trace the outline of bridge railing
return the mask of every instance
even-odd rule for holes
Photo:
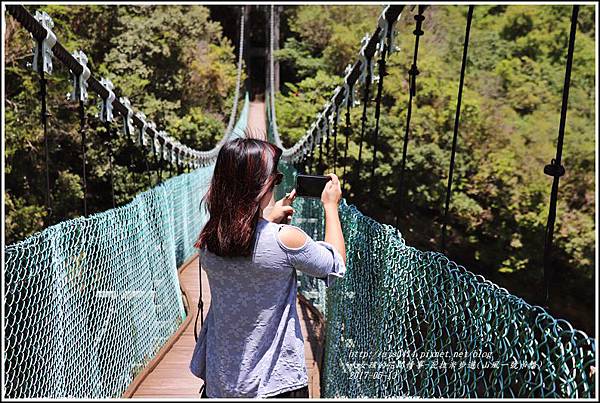
[[[212,174],[211,165],[170,179],[158,186],[139,195],[127,205],[94,215],[62,222],[16,244],[8,246],[5,251],[5,396],[12,398],[56,398],[67,397],[105,398],[121,396],[136,375],[152,358],[186,317],[176,269],[195,252],[193,244],[206,218],[198,207]]]
[[[474,274],[437,252],[423,252],[407,245],[397,229],[369,218],[343,200],[340,207],[340,212],[347,253],[347,271],[344,279],[327,290],[322,280],[301,276],[299,291],[324,313],[326,320],[325,352],[321,396],[334,398],[391,397],[449,398],[454,397],[593,397],[595,393],[595,340],[570,325],[567,321],[555,319],[539,306],[533,306],[479,275]],[[322,206],[318,200],[296,199],[294,207],[296,211],[292,223],[304,229],[310,235],[323,240],[324,226]],[[293,167],[287,165],[281,169],[286,175],[284,188],[291,188],[296,173]]]

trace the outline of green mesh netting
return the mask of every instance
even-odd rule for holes
[[[236,124],[232,130],[230,138],[231,140],[237,138],[245,138],[245,129],[247,125],[249,110],[249,95],[247,91],[244,97],[244,101],[243,106]]]
[[[206,218],[199,208],[200,200],[208,186],[213,167],[206,167],[168,180],[159,186],[139,195],[127,205],[85,218],[74,219],[57,224],[21,242],[7,247],[5,253],[5,396],[12,398],[63,397],[100,398],[121,396],[134,377],[152,358],[185,318],[177,271],[180,264],[194,253],[193,244]]]
[[[378,223],[342,201],[340,212],[347,250],[347,271],[345,277],[326,291],[323,281],[299,273],[299,291],[316,305],[326,316],[325,354],[321,396],[334,398],[387,397],[595,397],[595,378],[591,374],[591,366],[595,366],[595,341],[563,320],[556,320],[539,307],[532,306],[482,277],[469,272],[439,253],[420,251],[406,245],[399,231],[391,226]],[[296,211],[292,223],[301,227],[311,236],[323,239],[323,211],[319,200],[297,198],[293,205]],[[290,164],[280,163],[286,178],[277,196],[293,188],[296,172]]]

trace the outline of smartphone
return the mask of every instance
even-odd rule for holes
[[[320,198],[324,188],[327,182],[331,180],[331,176],[303,175],[301,174],[296,176],[296,195],[302,197],[316,198]]]

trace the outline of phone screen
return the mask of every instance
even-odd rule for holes
[[[302,197],[320,198],[324,188],[327,182],[331,180],[331,177],[327,176],[305,175],[297,175],[296,180],[296,195]]]

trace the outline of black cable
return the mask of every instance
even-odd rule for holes
[[[85,106],[83,100],[79,100],[79,105],[78,109],[80,124],[80,128],[82,151],[82,173],[83,195],[83,203],[84,217],[87,217],[87,194],[86,163],[87,165],[86,154],[87,149],[86,142],[85,117]]]
[[[333,124],[333,130],[332,134],[333,142],[333,168],[334,174],[337,174],[336,170],[337,166],[337,152],[338,154],[337,145],[337,132],[338,128],[339,110],[339,106],[334,104],[335,110]]]
[[[330,155],[330,124],[329,122],[330,112],[328,111],[325,116],[326,128],[325,133],[326,159],[326,163],[330,162],[329,161]]]
[[[471,24],[474,6],[470,4],[468,10],[465,35],[463,47],[463,51],[458,93],[455,116],[453,138],[449,171],[447,187],[443,220],[442,227],[441,246],[442,252],[445,251],[446,243],[446,235],[448,215],[452,189],[452,181],[455,163],[455,157],[457,145],[459,121],[460,117],[460,112],[464,81],[465,73],[466,69],[469,40]]]
[[[351,106],[352,98],[350,94],[346,94],[347,98],[345,118],[345,126],[344,130],[345,140],[344,159],[343,172],[343,177],[342,188],[344,188],[347,182],[346,177],[346,169],[348,164],[347,161],[347,155],[349,143],[349,138],[351,134],[352,128],[351,130],[350,110]],[[348,85],[348,91],[353,91],[353,85]]]
[[[391,44],[391,39],[393,28],[393,24],[388,24],[388,29],[386,33],[386,39],[384,42],[379,63],[379,79],[375,103],[375,128],[373,136],[373,156],[371,170],[370,191],[374,193],[376,184],[375,171],[377,164],[377,153],[379,129],[381,102],[384,78],[386,74],[386,60],[389,44]]]
[[[39,72],[39,76],[40,92],[39,92],[41,103],[41,113],[40,115],[43,128],[45,161],[45,174],[46,188],[45,201],[47,212],[47,218],[49,223],[52,222],[53,217],[52,202],[50,189],[49,160],[49,147],[48,124],[48,119],[49,115],[47,109],[46,97],[47,93],[47,81],[45,78],[45,73],[43,67],[43,45],[42,41],[38,41],[37,45],[38,47],[38,63],[37,68]]]
[[[303,157],[303,167],[302,174],[307,174],[309,169],[308,164],[309,160],[308,162],[309,151],[306,151],[306,152]]]
[[[549,165],[544,166],[544,173],[553,177],[548,218],[545,233],[543,265],[544,263],[544,270],[545,304],[548,305],[549,301],[549,291],[550,283],[553,277],[555,267],[551,263],[554,227],[556,216],[558,189],[560,176],[564,175],[565,169],[561,164],[568,100],[575,39],[579,6],[574,4],[572,11],[571,23],[564,82],[559,130],[557,144],[556,155]]]
[[[145,169],[148,180],[148,187],[151,188],[152,186],[152,181],[150,169],[148,159],[148,152],[145,147],[144,144],[145,133],[144,133],[142,128],[140,128],[139,139],[139,143],[141,148],[141,152],[140,154],[144,161]]]
[[[308,167],[307,171],[309,175],[312,174],[313,170],[314,157],[315,141],[314,135],[311,140],[311,147],[308,156]]]
[[[171,150],[168,154],[169,155],[168,164],[169,176],[170,178],[174,176],[176,171],[175,170],[175,165],[173,161],[172,160],[172,147]]]
[[[149,187],[151,188],[152,186],[152,181],[149,164],[148,161],[147,154],[146,152],[144,156],[143,154],[145,165],[146,174],[148,178]]]
[[[153,149],[154,163],[155,169],[157,176],[157,180],[156,185],[158,185],[162,183],[162,174],[159,160],[158,156],[158,152],[156,148],[156,144],[153,138],[152,149]]]
[[[413,58],[413,62],[409,71],[409,98],[407,112],[407,118],[404,137],[400,176],[396,194],[398,209],[395,222],[397,228],[399,221],[400,210],[402,206],[404,187],[404,179],[405,171],[410,127],[410,123],[412,110],[412,102],[413,98],[416,94],[416,77],[419,73],[417,65],[419,42],[419,37],[425,33],[421,29],[422,23],[425,18],[422,14],[424,10],[424,6],[418,6],[418,14],[414,16],[416,23],[416,27],[413,33],[415,36],[415,42]]]
[[[318,173],[321,174],[322,174],[324,170],[323,163],[323,152],[322,148],[323,142],[323,133],[321,132],[319,140],[319,148],[318,167]]]
[[[362,148],[365,130],[366,130],[367,112],[367,108],[369,99],[371,76],[370,69],[372,61],[371,57],[366,57],[366,74],[364,95],[363,102],[363,110],[361,120],[361,131],[359,141],[359,150],[357,163],[357,167],[356,171],[357,179],[359,179],[362,162]]]
[[[111,126],[109,121],[105,121],[106,136],[106,140],[104,144],[108,150],[109,170],[111,190],[112,203],[112,207],[115,208],[116,206],[115,200],[114,181],[113,164],[112,135],[112,131]]]

